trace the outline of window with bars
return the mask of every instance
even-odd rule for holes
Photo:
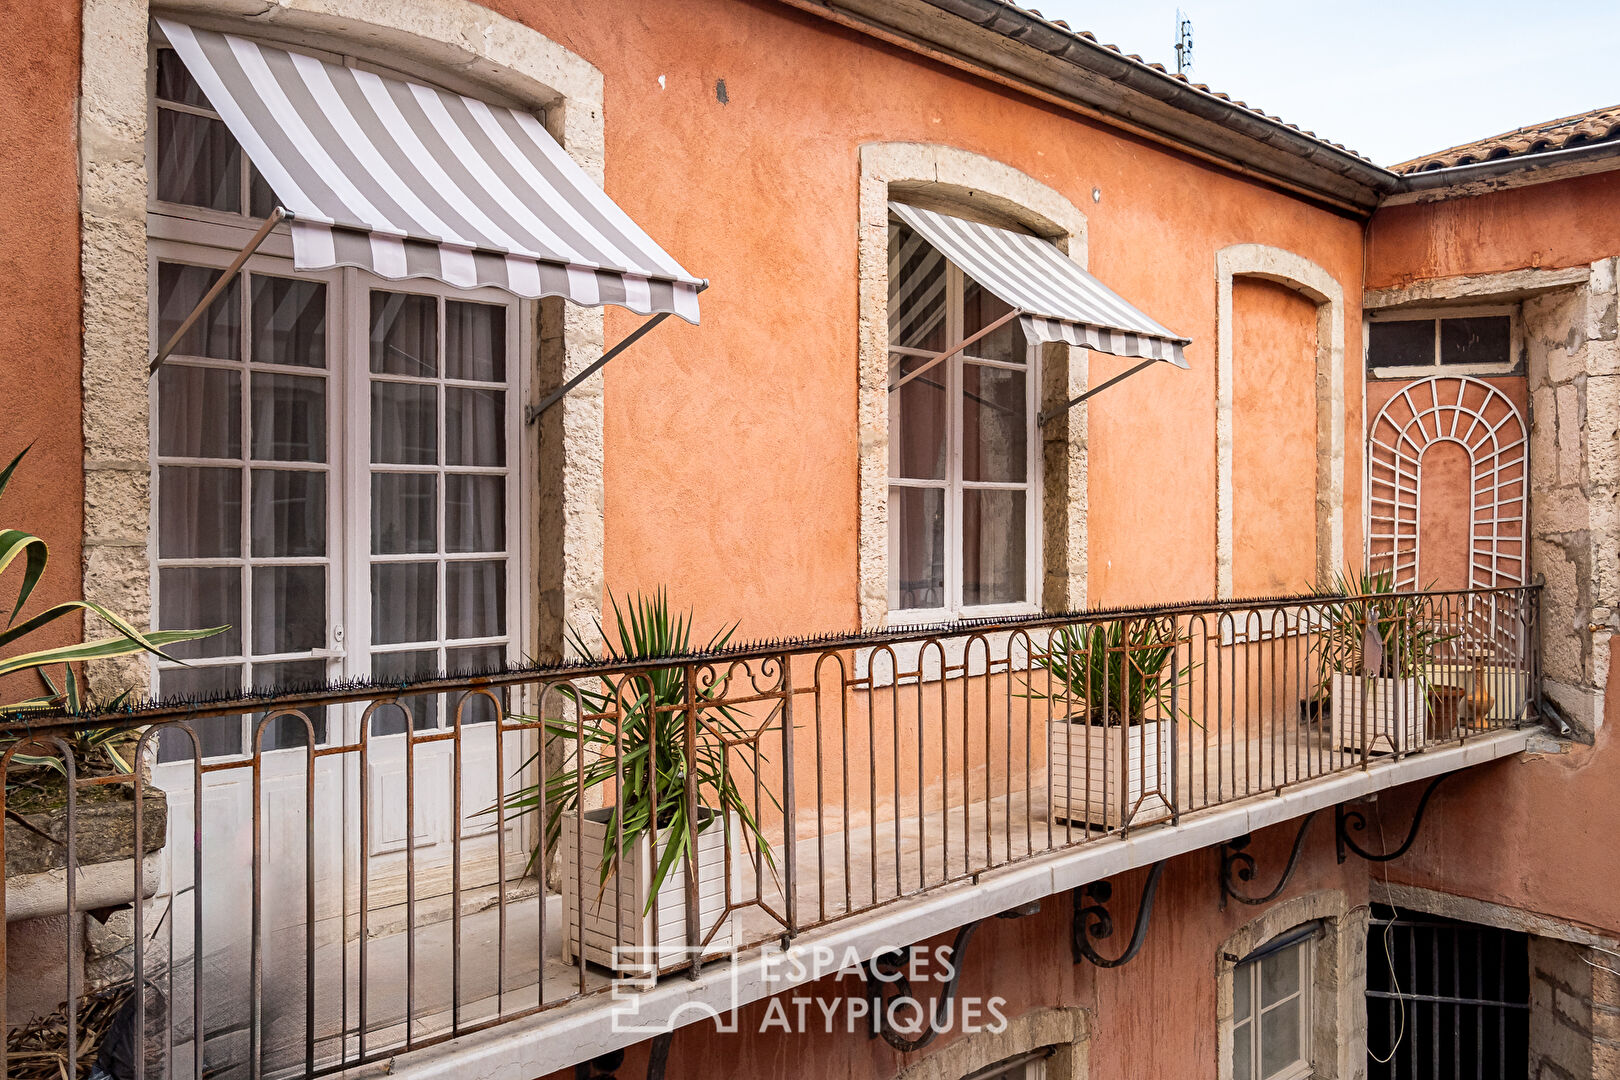
[[[994,322],[1009,310],[902,222],[891,217],[889,236],[889,611],[917,615],[985,614],[1030,609],[1037,603],[1036,539],[1038,534],[1037,349],[1014,319],[943,362],[931,363],[935,356]]]

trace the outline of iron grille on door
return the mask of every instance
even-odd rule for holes
[[[1374,904],[1368,942],[1367,1017],[1370,1080],[1526,1080],[1528,1068],[1529,979],[1526,935]]]

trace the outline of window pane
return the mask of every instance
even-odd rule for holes
[[[446,476],[446,551],[457,553],[504,551],[505,547],[505,477],[497,476],[452,474]]]
[[[251,294],[251,357],[256,362],[320,368],[326,367],[326,287],[324,283],[253,275]]]
[[[506,630],[506,569],[504,560],[466,562],[450,562],[446,564],[447,622],[447,638],[458,639],[501,636]]]
[[[1440,360],[1446,364],[1485,364],[1508,365],[1511,361],[1510,329],[1512,320],[1507,316],[1484,316],[1465,318],[1450,318],[1441,320],[1440,341]]]
[[[378,682],[405,682],[438,674],[437,651],[431,649],[384,653],[373,653],[372,658],[372,679]],[[437,727],[440,710],[439,695],[412,695],[401,700],[401,705],[411,713],[413,729],[419,730]],[[374,711],[371,718],[372,736],[399,734],[405,730],[404,721],[400,708],[383,706]]]
[[[241,212],[241,149],[222,121],[214,118],[160,108],[157,112],[158,139],[157,198],[161,201],[205,208],[231,213]]]
[[[896,221],[891,221],[889,233],[889,346],[923,349],[936,352],[945,348],[945,295],[946,263],[941,254],[908,227]]]
[[[1250,1016],[1252,1005],[1251,1001],[1254,970],[1250,963],[1236,968],[1234,975],[1234,1016],[1237,1021],[1243,1021]]]
[[[1027,362],[1028,355],[1027,340],[1023,332],[1020,319],[1012,319],[964,350],[964,354],[981,358],[1021,364]],[[964,316],[963,339],[970,337],[1011,310],[1009,306],[971,280],[964,278]]]
[[[912,479],[941,479],[945,477],[947,437],[946,381],[949,361],[935,365],[889,394],[890,420],[890,468],[892,477]],[[891,386],[927,363],[927,358],[891,356],[889,376]]]
[[[374,554],[398,554],[429,553],[437,551],[437,476],[430,474],[377,474],[372,475],[371,549]]]
[[[321,462],[326,461],[326,384],[324,378],[264,373],[260,372],[252,375],[251,410],[251,449],[254,460]]]
[[[1300,970],[1304,946],[1296,946],[1275,953],[1262,959],[1260,969],[1261,1008],[1264,1009],[1298,992],[1300,988]]]
[[[176,354],[226,360],[240,359],[241,314],[240,307],[240,278],[233,278],[186,333],[174,350]],[[219,271],[202,267],[163,263],[158,266],[158,347],[167,342],[219,276]]]
[[[504,646],[467,647],[447,650],[449,675],[478,675],[501,671],[506,667],[506,652]],[[461,719],[463,724],[492,722],[498,718],[501,711],[507,707],[507,698],[504,689],[491,688],[496,698],[502,703],[499,708],[484,694],[469,694],[464,697],[449,695],[447,706],[447,721],[453,720],[455,707],[461,705]]]
[[[437,420],[437,387],[429,385],[382,382],[373,381],[371,389],[371,450],[373,462],[401,464],[436,464],[438,459]]]
[[[241,572],[237,566],[225,567],[170,567],[159,570],[158,625],[159,630],[204,629],[222,625],[230,626],[225,632],[198,641],[177,643],[164,648],[176,660],[241,654],[242,649],[241,606]]]
[[[253,606],[253,649],[258,654],[301,652],[324,647],[326,635],[326,571],[324,566],[256,566],[252,572]]]
[[[249,172],[250,216],[261,219],[268,217],[280,201],[258,170],[250,161]]]
[[[1234,1027],[1233,1038],[1233,1080],[1253,1080],[1252,1040],[1253,1036],[1252,1024],[1244,1023]]]
[[[445,440],[446,438],[446,464],[494,467],[503,467],[506,462],[505,395],[504,391],[449,387],[446,392]]]
[[[326,508],[326,475],[321,472],[255,469],[252,473],[252,515],[250,519],[251,554],[255,557],[318,557],[326,554],[327,515]]]
[[[970,364],[963,364],[963,436],[962,465],[964,480],[1023,483],[1027,481],[1028,413],[1025,372]]]
[[[1416,366],[1432,365],[1435,361],[1434,348],[1434,321],[1430,319],[1419,320],[1375,321],[1369,323],[1368,363],[1371,367]]]
[[[163,466],[159,469],[159,556],[165,558],[201,558],[236,557],[241,554],[242,473],[238,468]]]
[[[446,374],[447,378],[492,382],[504,382],[506,377],[505,349],[506,341],[505,321],[507,309],[491,305],[456,301],[446,301]]]
[[[1262,1015],[1260,1019],[1260,1073],[1262,1078],[1274,1076],[1301,1059],[1301,998],[1297,998]]]
[[[435,297],[410,294],[372,291],[370,302],[370,370],[375,373],[430,378],[438,376],[437,303]]]
[[[165,48],[157,52],[156,96],[160,99],[212,110],[211,104],[174,50]]]
[[[890,487],[889,604],[894,610],[944,607],[944,492],[940,489]]]
[[[158,694],[167,699],[203,700],[240,689],[243,680],[240,665],[163,669],[159,675]],[[239,715],[198,719],[189,722],[196,734],[203,757],[241,754],[243,749],[242,719]],[[159,733],[159,761],[190,761],[194,755],[191,738],[178,728],[169,727]]]
[[[963,491],[963,604],[969,606],[1027,601],[1025,545],[1025,493],[1021,491],[986,490]]]
[[[166,363],[158,372],[158,454],[170,457],[241,458],[241,436],[240,377],[236,370],[201,367],[179,363]]]
[[[437,564],[428,562],[374,564],[371,573],[372,641],[381,644],[435,641],[437,636]]]
[[[274,688],[288,691],[322,687],[329,681],[327,661],[317,659],[254,665],[254,682],[256,687],[264,689]],[[306,706],[302,710],[310,723],[306,726],[304,719],[290,715],[278,716],[265,730],[261,745],[264,750],[307,747],[311,727],[317,744],[326,742],[326,708],[322,706]],[[251,718],[250,738],[265,714],[260,712]]]

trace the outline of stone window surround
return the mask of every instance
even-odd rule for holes
[[[1089,1018],[1082,1008],[1054,1006],[1035,1009],[1009,1018],[1004,1029],[997,1032],[982,1030],[949,1043],[899,1072],[892,1080],[961,1080],[1009,1059],[1048,1047],[1052,1047],[1052,1056],[1046,1060],[1046,1080],[1085,1080],[1088,1075]]]
[[[1229,600],[1233,595],[1233,470],[1234,342],[1233,284],[1236,277],[1253,277],[1283,285],[1313,301],[1317,305],[1316,401],[1317,405],[1316,566],[1318,584],[1330,581],[1344,561],[1345,378],[1345,304],[1343,287],[1320,266],[1290,251],[1260,244],[1236,244],[1217,251],[1216,446],[1217,469],[1216,518],[1216,598]]]
[[[914,199],[936,208],[992,221],[1013,222],[1051,240],[1082,268],[1087,264],[1086,217],[1062,194],[1020,171],[984,155],[941,144],[906,142],[865,143],[860,149],[858,264],[859,292],[858,393],[859,456],[858,606],[862,628],[882,627],[888,611],[888,202],[895,197]],[[1042,603],[1047,609],[1068,610],[1084,606],[1086,591],[1086,474],[1084,409],[1073,409],[1042,428]],[[1044,345],[1041,355],[1041,408],[1048,408],[1085,392],[1088,352],[1059,343]]]
[[[1364,1009],[1367,929],[1371,911],[1365,904],[1352,908],[1345,893],[1338,890],[1321,890],[1276,903],[1225,940],[1216,952],[1217,984],[1217,1080],[1233,1080],[1234,974],[1239,960],[1267,942],[1311,921],[1321,920],[1324,932],[1315,940],[1312,1009],[1312,1075],[1315,1080],[1347,1080],[1364,1074],[1365,1056]]]
[[[83,594],[144,625],[151,614],[147,209],[148,39],[152,9],[146,0],[84,0],[79,124],[85,470]],[[277,3],[168,0],[161,12],[280,39],[341,41],[347,53],[373,55],[398,69],[433,68],[544,111],[547,128],[596,183],[603,180],[604,143],[601,72],[536,31],[467,0],[281,0]],[[599,376],[584,383],[541,418],[538,439],[528,438],[526,469],[536,495],[527,538],[534,639],[524,644],[535,656],[557,655],[565,626],[592,627],[600,608],[602,584],[602,384]],[[530,305],[538,320],[529,384],[533,397],[601,355],[603,313],[549,298]],[[134,657],[97,673],[109,687],[148,687],[150,665]]]

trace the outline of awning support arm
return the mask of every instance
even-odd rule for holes
[[[1072,399],[1065,404],[1042,412],[1038,417],[1038,426],[1044,426],[1051,420],[1065,413],[1082,402],[1121,381],[1159,362],[1155,359],[1149,359],[1108,380]]]
[[[643,323],[594,362],[590,364],[549,394],[538,404],[528,406],[525,411],[526,423],[532,425],[549,408],[580,384],[594,374],[614,358],[634,344],[671,314],[667,311],[658,313]],[[697,291],[702,293],[709,285],[705,281],[697,286]]]
[[[987,336],[1014,318],[1024,314],[1020,309],[1013,309],[953,347],[935,355],[920,367],[908,373],[888,388],[891,393],[981,339]]]
[[[277,207],[268,216],[260,227],[156,354],[149,366],[149,375],[154,374],[174,350],[186,334],[217,297],[235,278],[247,260],[257,251],[274,227],[284,220],[289,220],[294,216],[283,208]]]

